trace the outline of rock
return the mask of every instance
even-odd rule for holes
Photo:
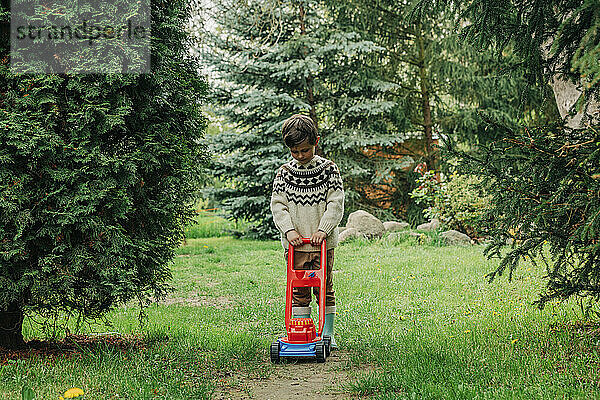
[[[340,244],[348,239],[361,237],[361,235],[359,231],[355,228],[349,228],[347,227],[339,234],[338,241]]]
[[[383,223],[386,232],[394,232],[403,230],[411,228],[409,224],[405,222],[387,221]]]
[[[455,230],[451,230],[440,233],[440,236],[444,238],[448,244],[453,245],[471,245],[472,241],[470,237],[465,234]]]
[[[344,227],[338,227],[338,234],[340,234],[345,230],[348,228]]]
[[[349,215],[348,220],[346,225],[348,229],[352,228],[357,229],[361,236],[367,238],[378,238],[382,237],[385,230],[383,223],[377,218],[371,214],[363,210],[357,210]]]
[[[438,219],[433,219],[428,223],[421,224],[417,226],[417,230],[424,231],[432,231],[438,229],[440,225],[440,223]]]

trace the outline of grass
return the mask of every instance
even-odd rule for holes
[[[341,246],[336,252],[334,284],[337,298],[336,342],[351,357],[347,367],[352,378],[345,387],[349,394],[378,399],[577,399],[600,398],[600,339],[589,326],[572,324],[579,319],[575,303],[553,304],[540,311],[531,304],[543,287],[542,272],[526,263],[510,283],[503,278],[489,285],[483,276],[496,265],[482,257],[482,247],[442,247],[438,245],[416,245],[414,239],[396,243],[355,241]],[[92,347],[67,357],[34,357],[0,366],[0,399],[16,399],[24,385],[34,389],[38,398],[56,398],[69,387],[82,387],[86,393],[85,399],[209,399],[220,381],[232,376],[268,377],[274,371],[268,360],[267,348],[271,341],[284,333],[283,320],[285,279],[282,251],[279,243],[238,240],[226,237],[189,239],[173,264],[173,294],[169,302],[150,306],[144,328],[137,323],[138,308],[133,305],[122,306],[111,313],[112,330],[142,338],[143,346],[122,350],[109,346]],[[40,336],[36,325],[26,321],[24,330],[28,340]]]
[[[200,238],[219,237],[230,234],[235,231],[243,231],[248,224],[243,221],[232,221],[228,219],[221,213],[214,209],[209,210],[199,210],[195,218],[195,222],[186,228],[185,233],[186,238]]]

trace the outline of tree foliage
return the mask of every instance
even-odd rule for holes
[[[488,216],[493,222],[493,243],[485,250],[488,255],[502,258],[498,268],[489,275],[490,281],[507,270],[510,278],[522,259],[529,257],[544,264],[547,272],[547,288],[538,301],[540,307],[550,300],[580,296],[593,302],[599,300],[600,255],[598,244],[600,208],[598,188],[600,144],[598,115],[585,115],[581,124],[571,124],[573,114],[579,110],[588,111],[597,107],[598,84],[596,63],[583,62],[597,57],[599,19],[597,1],[561,2],[552,0],[533,2],[495,2],[487,0],[477,0],[466,5],[454,2],[466,22],[465,35],[480,46],[494,45],[500,51],[514,51],[522,68],[530,78],[530,82],[543,89],[551,84],[553,92],[552,100],[561,98],[562,91],[575,89],[578,107],[552,123],[535,125],[535,121],[524,120],[519,127],[498,126],[503,130],[502,137],[479,147],[479,155],[458,154],[463,160],[462,167],[482,177],[493,191],[493,207]],[[417,14],[427,11],[423,4],[444,5],[449,2],[418,1]],[[505,253],[503,249],[507,239],[514,239],[511,249]]]
[[[600,227],[600,135],[595,128],[579,131],[565,131],[559,126],[526,129],[516,132],[506,132],[505,138],[481,148],[481,156],[466,158],[472,166],[493,190],[493,208],[489,213],[490,219],[494,222],[492,231],[493,243],[485,250],[488,255],[502,258],[498,268],[488,276],[492,279],[508,270],[510,278],[520,262],[529,256],[535,264],[536,258],[545,266],[548,281],[547,290],[537,302],[541,305],[556,298],[565,299],[574,295],[600,300],[600,243],[598,239]],[[514,242],[511,248],[505,255],[503,250],[508,238]]]
[[[249,3],[243,6],[221,0],[215,17],[218,27],[215,34],[210,35],[203,57],[215,77],[214,100],[218,103],[214,111],[232,123],[232,128],[211,137],[215,157],[213,170],[217,176],[231,180],[231,186],[212,190],[212,195],[221,201],[234,218],[244,218],[255,222],[254,233],[262,237],[275,235],[268,205],[273,177],[276,170],[289,156],[280,135],[282,121],[295,113],[303,112],[311,116],[318,126],[321,139],[319,146],[322,154],[333,159],[340,166],[347,190],[349,208],[363,199],[357,190],[382,177],[374,172],[386,169],[368,158],[361,150],[369,145],[392,145],[402,140],[401,135],[391,135],[388,121],[401,111],[397,103],[386,100],[386,94],[397,86],[381,80],[369,67],[384,49],[354,33],[332,27],[325,8],[319,1],[302,1],[276,4],[266,1]],[[398,167],[390,164],[388,169]]]
[[[69,75],[17,75],[9,71],[7,39],[1,42],[0,89],[0,289],[0,347],[22,344],[21,327],[24,312],[54,319],[61,314],[97,319],[118,304],[134,299],[144,303],[151,297],[165,294],[170,273],[168,266],[181,239],[185,222],[191,216],[193,199],[206,157],[203,141],[204,121],[199,102],[206,93],[206,83],[198,74],[198,62],[187,56],[187,36],[183,29],[187,14],[185,2],[153,1],[152,6],[152,65],[150,74]]]
[[[600,49],[600,3],[596,0],[566,1],[555,0],[533,1],[512,1],[500,2],[489,0],[475,0],[467,3],[453,0],[414,0],[410,11],[413,18],[417,20],[435,10],[453,8],[458,16],[457,25],[464,26],[460,31],[462,37],[480,49],[485,50],[491,47],[498,54],[505,52],[513,52],[518,60],[513,69],[527,78],[530,83],[537,86],[550,97],[550,88],[557,78],[575,85],[576,91],[581,94],[574,108],[568,111],[572,114],[578,111],[597,114],[600,91],[600,69],[598,61],[598,53]],[[594,115],[587,115],[584,120],[594,119]],[[596,115],[595,123],[599,123]],[[588,110],[591,104],[595,106]]]

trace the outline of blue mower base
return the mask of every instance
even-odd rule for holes
[[[315,357],[317,362],[322,363],[326,361],[326,359],[330,352],[330,340],[329,336],[325,336],[322,340],[317,340],[305,343],[289,343],[282,337],[271,344],[270,353],[272,363],[280,363],[282,357]]]

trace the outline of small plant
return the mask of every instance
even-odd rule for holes
[[[35,392],[31,388],[27,386],[23,386],[21,393],[21,399],[24,400],[34,400],[35,398]]]
[[[82,396],[84,396],[84,392],[82,389],[78,388],[72,388],[65,391],[65,392],[63,396],[59,396],[59,400],[69,399],[72,398],[76,398]]]
[[[449,228],[458,230],[473,236],[480,236],[485,234],[487,230],[484,218],[491,205],[491,197],[486,191],[481,178],[473,175],[464,175],[452,174],[448,179],[443,175],[438,179],[433,171],[426,171],[416,182],[420,185],[410,194],[418,204],[425,206],[424,213],[425,218],[437,218],[443,224]]]

